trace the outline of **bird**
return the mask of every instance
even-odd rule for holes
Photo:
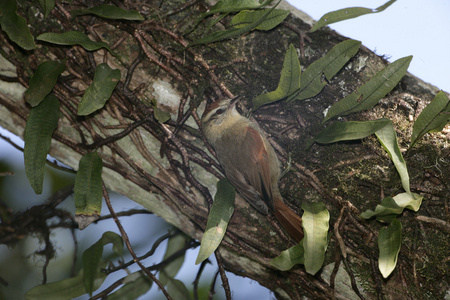
[[[300,242],[304,237],[301,217],[287,206],[284,202],[278,187],[280,172],[280,163],[274,150],[257,123],[241,115],[236,108],[236,104],[241,97],[227,98],[210,103],[206,108],[201,118],[202,130],[207,141],[214,148],[218,160],[227,178],[243,198],[247,201],[258,211],[264,215],[272,213],[285,230],[296,242]]]

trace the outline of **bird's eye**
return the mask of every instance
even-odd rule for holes
[[[216,115],[220,115],[224,113],[225,111],[225,109],[221,108],[216,110]]]

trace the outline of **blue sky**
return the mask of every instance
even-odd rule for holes
[[[361,43],[379,55],[385,55],[391,62],[402,57],[413,55],[413,59],[408,70],[412,74],[431,84],[445,91],[450,92],[450,0],[432,0],[428,1],[418,0],[398,0],[383,12],[367,15],[333,24],[330,27],[345,36],[362,41]],[[311,0],[307,1],[301,0],[287,0],[290,4],[302,10],[317,20],[327,12],[349,7],[365,7],[374,9],[388,1],[386,0],[381,1],[355,0]]]

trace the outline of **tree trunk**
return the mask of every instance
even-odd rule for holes
[[[45,20],[37,8],[23,3],[18,12],[27,18],[33,36],[48,32],[83,31],[95,40],[107,42],[118,55],[114,57],[104,49],[90,52],[79,46],[61,46],[40,42],[34,51],[22,51],[0,31],[1,53],[11,64],[14,75],[2,75],[0,89],[0,126],[22,137],[30,107],[21,96],[39,63],[53,59],[66,60],[66,70],[59,79],[53,91],[61,102],[61,117],[52,141],[50,155],[76,170],[81,156],[95,149],[103,160],[103,180],[109,189],[125,195],[196,239],[201,240],[217,180],[223,176],[201,134],[199,120],[206,101],[237,95],[245,96],[240,109],[247,112],[252,98],[264,92],[276,90],[285,52],[292,43],[299,51],[302,69],[324,55],[334,46],[348,38],[326,29],[309,34],[304,45],[302,33],[310,29],[310,18],[293,12],[281,25],[270,31],[253,31],[231,40],[187,48],[189,42],[198,38],[205,25],[201,23],[194,32],[187,34],[201,13],[209,7],[195,0],[183,6],[174,0],[143,5],[129,4],[122,8],[139,10],[148,19],[142,22],[109,20],[89,15],[71,19],[69,12],[80,7],[60,3]],[[286,202],[299,214],[301,202],[325,202],[331,215],[330,226],[331,236],[323,270],[316,276],[308,275],[300,265],[287,272],[279,272],[268,262],[293,243],[278,227],[274,218],[261,215],[240,198],[236,198],[236,209],[219,250],[226,270],[255,280],[275,293],[277,297],[298,299],[303,295],[316,299],[354,298],[358,292],[368,298],[441,298],[449,285],[449,214],[448,207],[449,149],[445,147],[447,137],[429,136],[406,155],[413,190],[425,197],[419,213],[405,211],[401,217],[403,228],[403,242],[396,271],[386,280],[378,273],[377,222],[362,220],[358,214],[367,209],[373,209],[385,195],[396,194],[400,181],[387,155],[374,138],[348,143],[305,146],[322,128],[323,110],[350,93],[388,64],[384,59],[362,46],[356,56],[329,82],[321,93],[312,99],[290,103],[280,102],[262,107],[253,114],[273,144],[282,163],[291,158],[293,170],[281,180],[281,190]],[[393,120],[401,148],[408,145],[414,119],[438,90],[409,74],[371,111],[349,116],[353,120],[368,120],[384,117]],[[102,62],[121,70],[121,80],[104,108],[86,117],[77,116],[77,106],[83,93],[92,80],[95,66]],[[158,121],[161,111],[170,113],[171,118],[164,123]],[[89,8],[92,1],[79,1]]]

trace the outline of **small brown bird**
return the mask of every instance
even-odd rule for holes
[[[202,117],[202,126],[205,137],[215,150],[219,161],[225,172],[227,178],[241,195],[255,208],[266,216],[270,210],[289,234],[293,238],[298,242],[303,238],[302,219],[284,203],[278,187],[280,172],[279,162],[274,150],[257,124],[239,114],[236,108],[238,97],[233,99],[226,99],[211,103],[206,109]]]

